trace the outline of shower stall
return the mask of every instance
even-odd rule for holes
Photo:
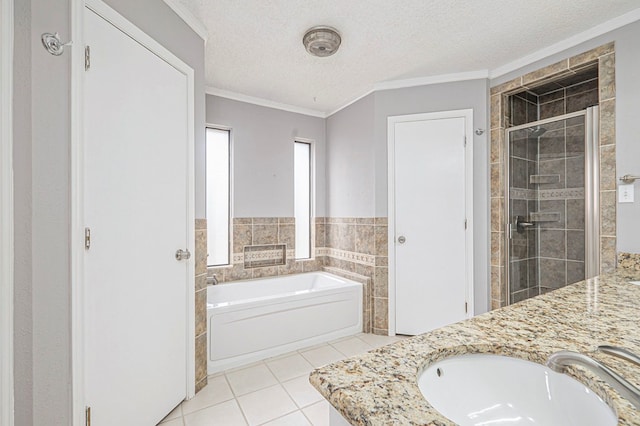
[[[505,214],[506,222],[505,237],[508,303],[514,303],[564,286],[598,274],[599,265],[599,203],[598,106],[593,106],[583,110],[507,128],[504,148],[505,162]]]

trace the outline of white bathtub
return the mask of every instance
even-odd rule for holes
[[[362,284],[323,272],[308,273],[234,282],[207,287],[207,306],[209,349],[208,374],[219,371],[281,354],[304,347],[356,333],[362,331]]]

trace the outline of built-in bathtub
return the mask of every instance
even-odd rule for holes
[[[307,273],[233,282],[207,287],[207,304],[209,351],[208,370],[209,374],[295,350],[304,347],[353,334],[362,331],[362,284],[324,272]]]

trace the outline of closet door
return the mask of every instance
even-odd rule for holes
[[[85,404],[91,407],[91,424],[95,426],[154,425],[187,396],[187,315],[188,297],[193,297],[193,280],[189,279],[189,260],[176,260],[176,250],[188,250],[189,233],[193,233],[193,223],[189,217],[189,145],[187,93],[189,89],[187,76],[88,7],[85,11],[85,40],[91,51],[91,64],[84,76],[84,208],[86,227],[90,229],[90,247],[85,250],[84,266],[85,286]]]

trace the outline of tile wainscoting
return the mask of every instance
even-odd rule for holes
[[[207,266],[207,234],[206,219],[196,219],[195,224],[195,332],[195,356],[196,392],[198,392],[207,385],[207,320],[206,316],[207,302],[206,282]]]
[[[315,217],[312,232],[312,252],[314,256],[309,259],[295,259],[295,219],[290,217],[256,217],[252,218],[234,218],[232,233],[232,264],[223,266],[208,268],[208,274],[215,274],[219,282],[226,283],[241,280],[324,270],[361,282],[364,286],[363,301],[363,331],[386,335],[388,331],[388,269],[387,246],[387,218],[351,218]]]

